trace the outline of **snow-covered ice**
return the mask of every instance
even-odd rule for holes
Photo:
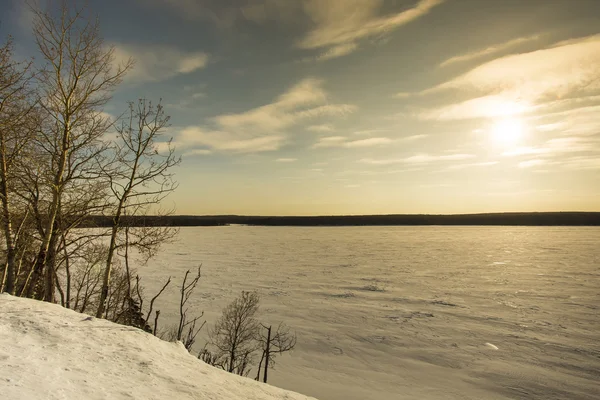
[[[188,353],[182,344],[163,341],[138,329],[119,325],[103,320],[88,317],[57,305],[0,294],[0,398],[14,400],[30,400],[143,399],[264,400],[271,399],[308,400],[308,397],[237,376],[209,366]]]
[[[297,332],[298,344],[292,353],[278,357],[276,367],[268,373],[270,384],[325,400],[396,400],[400,399],[437,400],[510,400],[515,399],[600,400],[600,227],[244,227],[182,228],[175,242],[165,246],[155,260],[138,268],[148,294],[155,293],[169,275],[179,282],[185,270],[203,263],[203,275],[191,306],[204,313],[210,327],[222,308],[244,290],[257,290],[261,296],[260,320],[273,325],[282,321]],[[176,288],[169,288],[156,306],[161,309],[161,327],[167,327],[177,315],[178,295]],[[199,349],[203,346],[207,331],[203,329],[198,338]]]

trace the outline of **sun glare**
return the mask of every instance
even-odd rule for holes
[[[491,129],[491,136],[493,141],[497,144],[506,147],[514,146],[520,142],[524,135],[524,131],[525,131],[523,122],[518,119],[512,118],[508,118],[499,120],[494,123]]]

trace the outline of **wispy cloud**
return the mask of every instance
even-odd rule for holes
[[[377,35],[388,34],[399,27],[417,19],[427,14],[436,6],[444,2],[444,0],[420,0],[413,8],[391,15],[377,15],[382,2],[378,0],[355,0],[351,1],[323,0],[305,0],[304,9],[314,23],[314,28],[305,35],[298,43],[298,47],[305,49],[318,49],[329,48],[322,55],[326,60],[348,54],[357,49],[357,41]]]
[[[184,158],[186,156],[204,155],[208,155],[212,154],[212,151],[207,149],[193,149],[183,153]]]
[[[375,137],[366,139],[354,140],[348,140],[348,138],[341,136],[332,136],[320,138],[313,146],[313,148],[343,147],[348,148],[354,148],[367,147],[378,146],[388,144],[393,142],[393,140],[385,137]]]
[[[205,130],[200,127],[187,127],[182,130],[177,137],[174,143],[177,149],[196,147],[204,147],[197,150],[204,150],[239,153],[251,153],[277,150],[282,146],[285,141],[285,136],[281,135],[253,136],[248,137],[234,133],[223,131],[215,131]]]
[[[578,99],[562,100],[548,103],[548,107],[537,107],[540,114],[534,119],[549,122],[538,126],[538,130],[558,132],[565,134],[580,136],[586,136],[595,135],[600,132],[600,120],[598,116],[600,112],[600,96],[589,96]],[[552,112],[542,114],[545,110],[554,107],[572,107],[564,111]],[[596,105],[588,105],[585,103],[578,102],[575,100],[590,101],[596,103]]]
[[[203,68],[207,65],[209,58],[208,54],[201,52],[185,52],[179,49],[173,47],[160,45],[152,46],[145,45],[113,44],[115,50],[114,54],[116,63],[121,63],[131,58],[135,60],[135,65],[132,71],[127,74],[126,79],[130,81],[158,81],[167,79],[177,75],[190,73]]]
[[[402,99],[409,98],[417,94],[418,93],[406,92],[399,92],[394,95],[394,98]]]
[[[542,165],[545,163],[545,160],[539,159],[532,159],[534,160],[529,160],[520,162],[518,165],[518,167],[523,169],[525,168],[529,168],[537,166]]]
[[[534,109],[530,103],[501,94],[502,95],[492,95],[484,96],[468,100],[458,103],[420,112],[418,116],[423,119],[448,120],[456,120],[478,118],[489,118],[510,116],[521,114]]]
[[[432,94],[447,90],[457,90],[468,93],[477,93],[478,97],[457,103],[422,112],[418,115],[423,118],[445,120],[504,116],[524,113],[535,110],[534,106],[539,106],[546,103],[552,103],[561,98],[587,96],[595,90],[600,89],[600,35],[596,35],[560,43],[548,48],[530,52],[502,57],[483,64],[449,81],[420,93],[422,95]]]
[[[288,129],[304,121],[322,117],[337,117],[344,116],[355,111],[357,107],[347,104],[327,103],[329,96],[323,87],[324,81],[308,77],[290,88],[271,103],[240,113],[221,114],[210,119],[208,126],[196,126],[183,129],[177,137],[176,141],[179,146],[188,147],[202,147],[216,151],[239,152],[253,152],[272,151],[281,148],[288,137]]]
[[[366,130],[362,130],[354,131],[353,134],[356,135],[364,135],[366,136],[374,134],[378,134],[382,132],[386,132],[389,130],[383,129],[364,129]]]
[[[312,125],[307,127],[306,129],[313,132],[324,133],[334,132],[335,130],[334,126],[330,124],[323,124],[319,125]]]
[[[570,153],[593,152],[600,153],[600,139],[596,138],[574,137],[561,137],[548,140],[542,145],[534,147],[520,147],[504,152],[502,156],[511,157],[515,157],[533,155],[550,157]]]
[[[346,143],[345,147],[351,148],[360,147],[369,147],[374,146],[385,145],[393,142],[393,140],[386,137],[375,137],[371,138],[363,139],[351,141]]]
[[[452,57],[441,63],[439,67],[445,67],[449,65],[459,63],[466,62],[474,60],[490,55],[499,53],[522,44],[530,42],[539,40],[541,36],[540,35],[532,36],[514,39],[505,43],[495,45],[482,49],[472,52],[457,56]]]
[[[427,164],[436,162],[459,161],[475,158],[475,155],[469,154],[455,153],[457,154],[445,154],[439,155],[419,154],[405,158],[395,159],[375,159],[369,158],[361,159],[360,162],[375,165],[385,165],[400,164],[404,163],[409,164]]]
[[[281,163],[289,163],[297,161],[297,158],[279,158],[274,161]]]
[[[465,169],[469,168],[486,167],[493,166],[499,164],[499,162],[497,161],[484,161],[486,162],[467,163],[452,165],[445,168],[446,171],[452,171]]]
[[[316,79],[310,78],[302,81],[288,90],[273,103],[238,114],[226,114],[215,117],[214,121],[223,129],[234,130],[247,130],[255,128],[265,131],[274,131],[287,128],[303,120],[324,116],[342,116],[356,111],[356,106],[345,104],[324,104],[328,96],[322,87],[323,81]]]
[[[561,167],[568,170],[600,170],[600,155],[595,155],[593,156],[583,156],[571,157],[551,162],[551,164]]]
[[[517,165],[521,168],[529,168],[539,166],[543,164],[546,168],[560,168],[572,170],[583,170],[596,169],[600,168],[600,137],[561,137],[548,140],[542,145],[535,147],[522,147],[503,153],[505,157],[517,158],[520,160]]]
[[[495,92],[501,91],[517,94],[522,98],[530,100],[536,100],[548,95],[553,99],[561,97],[574,90],[580,90],[593,82],[597,82],[600,75],[600,35],[562,43],[549,48],[521,54],[503,57],[484,64],[456,78],[437,87],[437,89],[472,89]]]
[[[324,61],[344,56],[349,54],[353,52],[358,49],[358,45],[355,43],[344,43],[346,44],[341,44],[330,48],[315,58],[318,61]]]

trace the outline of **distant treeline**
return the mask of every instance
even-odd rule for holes
[[[379,226],[410,225],[496,225],[519,226],[600,226],[600,212],[540,212],[536,213],[498,213],[446,215],[412,214],[329,216],[240,216],[236,215],[204,216],[175,215],[171,216],[137,216],[127,217],[122,221],[123,225],[136,226],[223,226],[233,224],[264,226]],[[111,217],[101,216],[88,217],[85,226],[111,226]]]

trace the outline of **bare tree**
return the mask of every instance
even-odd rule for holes
[[[0,284],[0,291],[5,291],[11,294],[15,293],[16,270],[15,266],[17,253],[16,243],[18,236],[13,232],[14,214],[12,199],[12,183],[17,165],[27,144],[31,139],[33,124],[31,123],[34,116],[34,102],[32,98],[33,92],[30,84],[33,77],[31,73],[31,62],[19,63],[13,60],[13,49],[11,37],[0,49],[0,192],[2,225],[6,248],[6,260],[3,280]]]
[[[198,334],[205,324],[205,320],[199,327],[196,327],[197,323],[203,316],[204,312],[197,316],[192,318],[188,318],[188,311],[187,304],[201,277],[201,266],[199,266],[196,276],[193,277],[189,283],[187,281],[190,271],[186,271],[181,287],[180,292],[179,315],[180,315],[176,339],[182,342],[188,351],[190,351],[195,341]]]
[[[151,299],[148,312],[146,318],[148,322],[152,316],[152,312],[154,308],[154,303],[162,294],[172,281],[170,275],[169,277],[163,286],[155,296]],[[158,320],[160,316],[160,310],[156,310],[155,313],[154,322],[152,330],[153,335],[157,336],[158,324]],[[140,308],[144,307],[143,306],[143,299],[138,292],[138,296],[140,299]],[[138,282],[136,287],[138,288],[140,287],[139,282],[139,277],[135,277]]]
[[[130,103],[128,117],[117,130],[117,138],[114,150],[114,161],[107,167],[102,167],[109,182],[116,204],[111,211],[113,216],[111,232],[99,306],[96,314],[97,318],[103,315],[109,285],[114,254],[118,246],[118,236],[122,228],[122,217],[126,214],[133,215],[137,212],[143,212],[153,205],[157,205],[177,187],[170,169],[180,163],[180,158],[176,157],[169,141],[162,142],[167,150],[163,153],[158,151],[159,140],[164,136],[163,130],[169,123],[160,102],[156,107],[142,98],[136,105]],[[148,231],[142,237],[147,246],[149,240],[157,245],[171,237],[174,233],[170,230],[154,230],[159,235],[148,235]]]
[[[240,375],[247,375],[252,361],[253,353],[260,348],[257,341],[260,325],[256,317],[259,307],[259,295],[255,292],[244,292],[227,306],[209,334],[209,342],[216,350],[213,357],[228,371]]]
[[[96,177],[98,172],[92,167],[106,149],[101,139],[111,125],[110,119],[103,114],[102,108],[110,98],[112,92],[132,65],[131,61],[114,68],[114,48],[106,46],[101,37],[97,20],[86,16],[84,8],[71,7],[69,1],[63,0],[57,8],[44,10],[33,8],[35,41],[45,64],[38,74],[37,84],[41,95],[39,103],[44,117],[39,129],[38,148],[47,155],[46,171],[50,196],[43,226],[38,265],[33,273],[44,276],[44,300],[53,302],[55,293],[55,269],[53,264],[59,237],[56,233],[57,221],[66,187],[75,180],[88,181]]]
[[[262,355],[258,367],[256,378],[257,381],[260,380],[260,374],[263,361],[265,362],[263,377],[263,382],[267,383],[268,373],[269,367],[273,368],[275,356],[293,350],[296,344],[297,339],[295,333],[291,333],[290,329],[285,324],[280,323],[275,332],[272,332],[272,326],[266,326],[261,324],[266,331],[266,334],[264,331],[260,333],[258,339],[262,349]]]

